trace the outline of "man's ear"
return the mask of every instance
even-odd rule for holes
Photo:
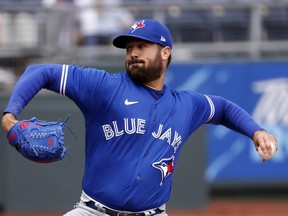
[[[168,46],[167,46],[163,48],[162,47],[161,54],[163,60],[168,60],[168,59],[171,54],[171,48]]]

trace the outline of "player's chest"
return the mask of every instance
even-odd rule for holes
[[[188,128],[188,124],[189,120],[183,110],[179,110],[179,105],[172,97],[162,98],[166,100],[156,100],[153,98],[129,95],[125,95],[112,103],[108,106],[102,120],[103,123],[102,127],[116,136],[124,134],[145,134],[149,133],[153,138],[158,139],[166,140],[170,143],[178,139],[180,133],[183,134],[183,128]],[[187,127],[184,125],[187,124]]]
[[[165,95],[161,98],[157,99],[148,94],[137,94],[133,92],[126,92],[125,94],[121,94],[121,93],[109,101],[105,105],[105,115],[107,119],[116,120],[120,120],[125,118],[132,119],[143,119],[147,122],[153,123],[157,124],[158,123],[170,122],[170,124],[178,120],[185,119],[187,115],[184,112],[184,110],[179,109],[181,106],[177,100],[170,95]]]

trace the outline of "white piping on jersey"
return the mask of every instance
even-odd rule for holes
[[[70,66],[63,64],[62,69],[62,73],[60,85],[60,94],[64,96],[65,96],[65,92],[67,80],[68,71],[68,67]]]
[[[210,114],[207,120],[205,121],[208,122],[213,118],[213,117],[215,113],[215,107],[213,101],[206,95],[204,95],[208,101],[210,106],[211,112],[210,110]]]

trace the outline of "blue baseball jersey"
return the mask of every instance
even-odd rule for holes
[[[69,65],[34,65],[28,67],[26,71],[16,84],[5,112],[10,112],[17,116],[38,91],[43,87],[68,97],[74,101],[84,115],[86,132],[85,137],[85,167],[82,185],[84,192],[93,199],[113,209],[131,211],[140,211],[154,208],[166,203],[169,199],[172,183],[172,176],[180,151],[190,135],[204,123],[222,124],[234,130],[251,137],[256,130],[261,129],[246,112],[231,102],[219,97],[203,95],[194,91],[176,91],[164,86],[162,91],[157,91],[134,83],[126,72],[113,74],[100,70]]]

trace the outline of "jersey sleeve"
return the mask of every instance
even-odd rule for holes
[[[97,111],[101,109],[102,104],[105,99],[108,92],[112,92],[110,90],[114,88],[113,75],[105,71],[94,68],[85,68],[77,66],[71,65],[63,65],[61,76],[60,83],[58,83],[59,87],[59,92],[60,94],[69,98],[80,108],[84,115],[89,114],[97,113]]]
[[[187,91],[188,93],[188,97],[184,97],[184,102],[183,100],[184,107],[188,107],[188,117],[185,119],[189,119],[190,124],[189,126],[190,130],[189,133],[193,133],[197,128],[206,123],[210,121],[214,116],[215,112],[215,108],[213,103],[211,99],[207,96],[194,91]],[[185,90],[184,93],[186,93]]]
[[[214,112],[212,116],[208,119],[207,123],[216,124],[220,124],[227,127],[228,128],[247,136],[251,138],[252,138],[256,130],[264,130],[263,128],[259,126],[248,112],[247,112],[236,104],[222,97],[208,95],[210,96],[206,96],[207,99],[213,108]]]

